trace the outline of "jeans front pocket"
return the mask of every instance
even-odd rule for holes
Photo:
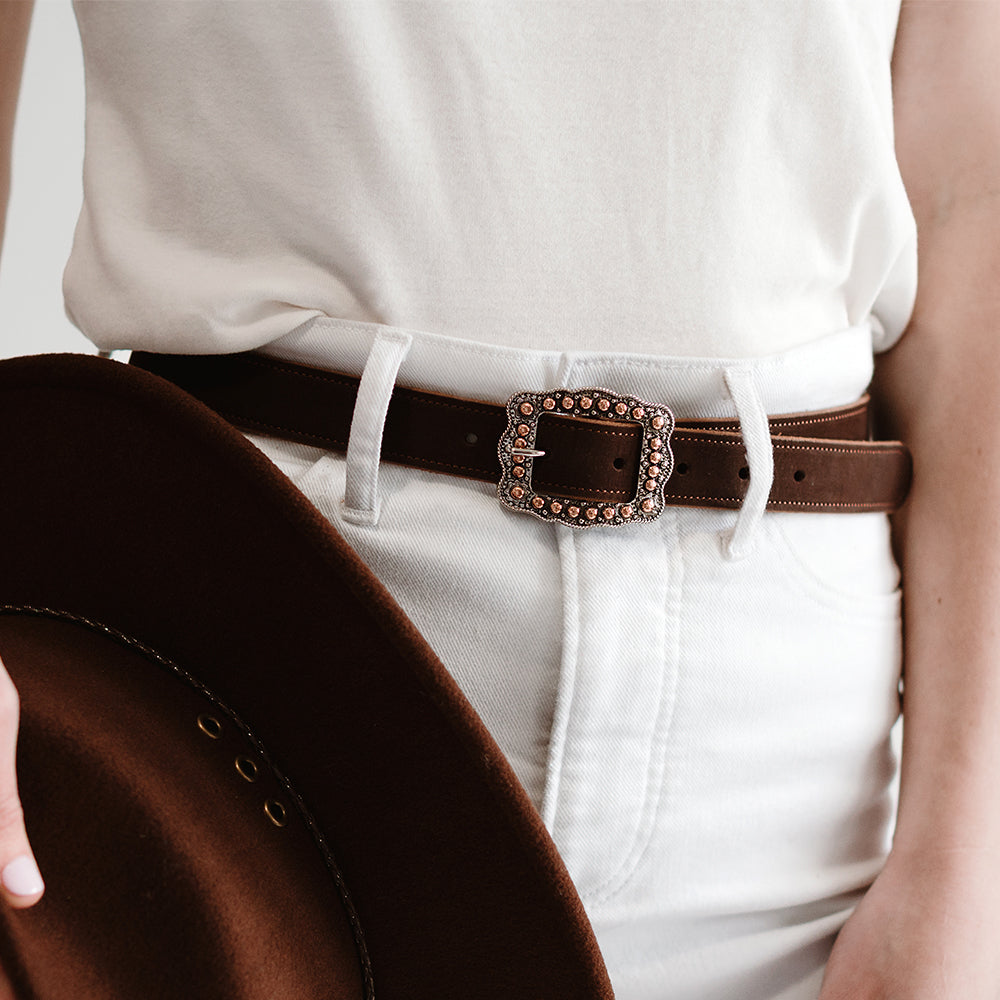
[[[782,555],[781,568],[789,584],[799,593],[831,608],[840,609],[851,615],[894,616],[898,613],[900,573],[891,551],[889,518],[881,513],[773,513],[765,517],[762,527],[766,540]]]

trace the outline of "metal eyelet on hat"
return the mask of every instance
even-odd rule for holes
[[[222,735],[223,726],[215,716],[207,714],[200,714],[197,719],[197,724],[200,730],[206,735],[212,739],[220,739]]]
[[[287,822],[287,811],[284,805],[276,799],[267,799],[264,804],[264,812],[275,826],[280,827],[284,827]]]
[[[245,755],[238,755],[235,760],[235,767],[237,771],[243,778],[249,782],[255,781],[258,775],[258,766],[254,760]]]

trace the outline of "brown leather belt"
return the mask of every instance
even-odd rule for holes
[[[659,513],[659,504],[738,509],[747,490],[749,475],[738,420],[679,420],[674,423],[669,411],[602,389],[517,394],[508,407],[397,387],[389,405],[382,446],[383,459],[418,468],[500,484],[501,498],[534,514],[585,526],[591,523],[621,523]],[[346,450],[359,378],[279,361],[255,354],[184,356],[133,352],[131,363],[176,384],[242,429],[336,450]],[[911,456],[903,443],[869,441],[868,396],[838,409],[771,417],[775,472],[768,510],[857,512],[892,511],[904,501],[911,477]]]

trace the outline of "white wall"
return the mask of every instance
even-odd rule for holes
[[[94,351],[93,347],[66,319],[63,308],[61,279],[82,197],[81,171],[83,150],[84,93],[80,44],[70,0],[36,0],[14,139],[11,198],[0,272],[0,357],[56,351]]]

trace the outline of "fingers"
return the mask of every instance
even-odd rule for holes
[[[27,838],[17,787],[15,760],[17,733],[19,717],[19,703],[16,689],[0,662],[0,895],[12,906],[21,908],[33,905],[40,899],[44,890],[44,884]]]

